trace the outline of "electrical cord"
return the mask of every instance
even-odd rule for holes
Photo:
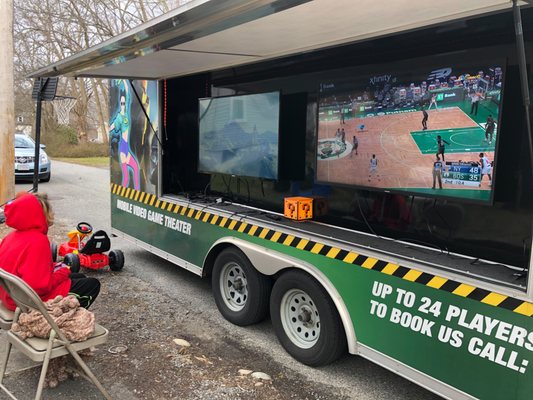
[[[244,181],[245,185],[246,183],[247,191],[247,196],[248,194],[247,200],[247,204],[250,203],[251,196],[249,182],[245,179],[240,178]]]
[[[8,200],[2,204],[0,204],[0,208],[2,208],[7,204],[15,199],[16,198],[12,198]],[[32,188],[31,188],[26,192],[29,193],[33,193],[37,191],[33,186]]]
[[[182,185],[180,180],[178,178],[177,181],[176,181],[179,186],[181,190],[180,194],[181,193],[182,193],[186,195],[187,193],[184,189],[183,185]]]
[[[206,185],[204,189],[204,196],[207,197],[207,190],[209,186],[210,188],[211,184],[211,178],[208,183]]]
[[[273,220],[277,221],[281,221],[282,219],[283,218],[277,215],[269,214],[264,214],[265,216],[266,217]]]
[[[163,83],[164,102],[163,113],[163,123],[165,138],[168,142],[167,127],[167,80],[165,79]]]
[[[240,217],[239,222],[241,222],[246,216],[253,215],[261,215],[265,214],[264,212],[257,210],[251,210],[247,211],[242,211],[234,214],[238,214]]]
[[[376,236],[377,238],[381,238],[381,236],[377,234],[371,226],[363,212],[362,208],[360,203],[359,196],[357,196],[357,202],[360,213],[366,225],[372,234]]]
[[[470,262],[470,265],[485,266],[498,266],[517,271],[520,271],[517,273],[522,273],[528,270],[528,268],[526,268],[514,267],[499,263],[495,263],[481,260],[478,258],[476,258]]]
[[[427,242],[421,241],[416,239],[408,238],[397,238],[399,239],[394,239],[393,242],[408,242],[406,243],[400,243],[406,248],[410,248],[412,247],[408,245],[409,242],[415,244],[431,248],[438,250],[441,254],[445,254],[445,251],[438,245]],[[446,251],[448,251],[447,247]]]
[[[229,181],[230,182],[226,182],[226,181],[223,175],[221,175],[221,178],[226,188],[226,195],[227,193],[232,202],[233,200],[233,194],[231,190],[231,175]]]
[[[163,145],[155,129],[145,108],[137,91],[133,84],[133,80],[129,78],[129,82],[133,92],[149,124],[158,142],[161,147],[161,151],[163,152]]]

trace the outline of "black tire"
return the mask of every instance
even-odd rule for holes
[[[114,271],[119,271],[123,269],[125,258],[124,260],[124,255],[122,251],[120,250],[110,250],[108,254],[109,260],[109,265],[111,270]]]
[[[64,256],[64,258],[63,263],[69,266],[72,273],[76,273],[80,271],[80,260],[78,255],[73,253],[69,253]]]
[[[214,264],[212,275],[212,290],[217,307],[224,318],[236,325],[245,326],[256,323],[264,319],[268,314],[270,293],[272,286],[271,279],[257,271],[245,255],[237,248],[231,247],[222,251],[217,257]]]
[[[57,262],[58,250],[57,244],[53,243],[51,243],[50,246],[51,247],[52,259],[53,262]]]
[[[44,176],[41,180],[41,182],[49,182],[51,178],[51,173],[48,173],[48,174]]]
[[[273,326],[278,339],[287,352],[297,360],[307,365],[315,367],[328,364],[336,360],[347,351],[347,343],[344,329],[336,308],[326,290],[313,278],[305,272],[297,270],[292,270],[281,275],[275,283],[271,295],[270,312]]]

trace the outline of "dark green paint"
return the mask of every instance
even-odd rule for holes
[[[522,347],[458,326],[456,321],[446,322],[444,318],[446,310],[451,305],[468,310],[469,316],[478,313],[533,331],[533,319],[504,309],[491,306],[437,289],[329,258],[220,227],[178,214],[165,211],[129,200],[123,200],[150,210],[191,223],[192,228],[190,237],[115,208],[118,196],[112,195],[112,223],[113,227],[193,264],[201,267],[209,249],[217,239],[227,236],[233,236],[302,260],[315,266],[330,280],[346,304],[359,342],[430,376],[479,398],[486,399],[529,399],[533,390],[533,365],[526,366],[524,374],[471,354],[467,350],[468,341],[475,336],[507,349],[506,354],[516,350],[519,365],[523,359],[533,364],[532,352]],[[388,321],[392,307],[435,322],[431,330],[432,338]],[[415,305],[412,309],[395,303],[395,294],[383,300],[372,295],[373,282],[380,282],[391,286],[394,290],[401,289],[412,292],[417,296]],[[464,333],[463,344],[458,349],[437,339],[438,327],[443,324]],[[442,303],[441,315],[437,317],[417,311],[423,296]],[[370,300],[380,301],[389,308],[384,320],[370,314]]]

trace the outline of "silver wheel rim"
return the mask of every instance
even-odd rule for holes
[[[299,289],[291,289],[285,293],[281,301],[280,312],[281,321],[284,329],[291,342],[301,348],[307,349],[313,347],[317,342],[320,336],[320,317],[318,310],[314,301],[306,292]]]
[[[232,261],[225,264],[222,269],[220,277],[220,290],[226,306],[231,310],[236,312],[241,311],[244,307],[248,298],[248,288],[246,276],[243,269],[238,263]]]

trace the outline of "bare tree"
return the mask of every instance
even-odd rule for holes
[[[93,46],[186,3],[192,0],[14,0],[15,8],[14,30],[15,34],[15,72],[16,114],[33,115],[33,103],[29,101],[32,85],[25,77],[33,71]],[[80,140],[86,140],[90,129],[93,125],[101,140],[105,141],[106,123],[108,119],[108,96],[107,81],[92,79],[81,79],[62,78],[58,90],[58,94],[75,97],[77,101],[72,111],[73,119],[71,124],[76,130]],[[52,127],[55,120],[52,110],[48,106],[43,113],[43,129]]]

